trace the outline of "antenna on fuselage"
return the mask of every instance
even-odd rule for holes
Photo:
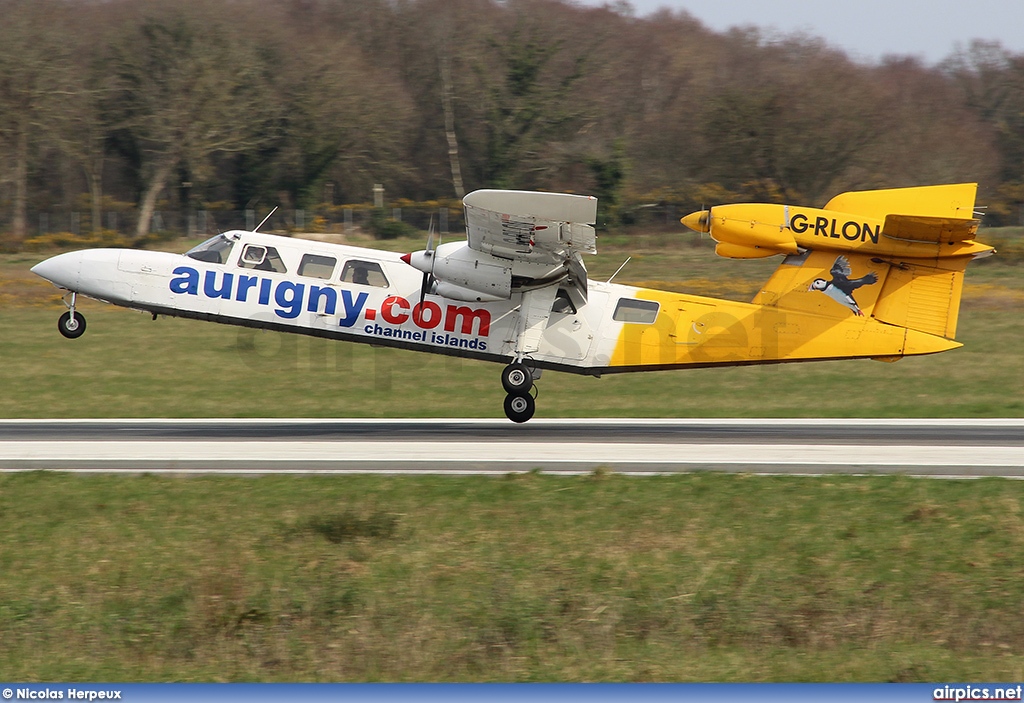
[[[606,283],[610,283],[619,272],[628,264],[631,259],[631,256],[627,256],[627,258],[618,268],[606,282]]]
[[[252,232],[257,232],[270,218],[274,214],[278,208],[276,205],[271,211],[260,223]]]

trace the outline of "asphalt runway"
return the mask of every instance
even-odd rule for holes
[[[800,475],[899,473],[918,476],[965,477],[1000,476],[1024,479],[1024,419],[901,420],[850,419],[682,420],[535,419],[523,426],[500,420],[241,420],[207,419],[197,420],[0,420],[0,471],[50,470],[91,472],[237,473],[372,473],[498,474],[529,470],[573,474],[604,470],[643,475],[705,470]]]

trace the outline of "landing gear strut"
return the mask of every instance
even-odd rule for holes
[[[539,375],[539,371],[534,371],[519,360],[510,364],[503,369],[501,377],[503,387],[508,394],[504,401],[504,410],[507,417],[514,422],[519,423],[525,422],[532,418],[536,409],[535,398],[531,391],[535,393],[534,378]]]
[[[64,301],[68,308],[68,311],[62,314],[58,321],[58,331],[65,337],[69,339],[74,339],[79,337],[86,331],[86,321],[84,317],[81,313],[77,313],[75,309],[77,294],[73,292],[71,294],[71,302]]]

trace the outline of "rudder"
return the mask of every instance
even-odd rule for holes
[[[879,321],[950,339],[955,338],[964,280],[964,272],[972,257],[967,256],[926,262],[901,262],[890,266],[872,315]]]

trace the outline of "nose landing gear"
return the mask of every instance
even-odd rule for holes
[[[507,394],[504,403],[504,410],[507,417],[515,423],[524,423],[533,417],[536,407],[535,403],[536,387],[533,382],[540,374],[539,370],[532,369],[519,360],[510,364],[503,369],[501,377],[502,384]]]
[[[58,329],[61,335],[69,339],[75,339],[81,336],[86,331],[86,322],[85,317],[75,311],[77,294],[72,291],[70,304],[66,299],[64,301],[68,308],[68,311],[62,314],[58,321]]]

